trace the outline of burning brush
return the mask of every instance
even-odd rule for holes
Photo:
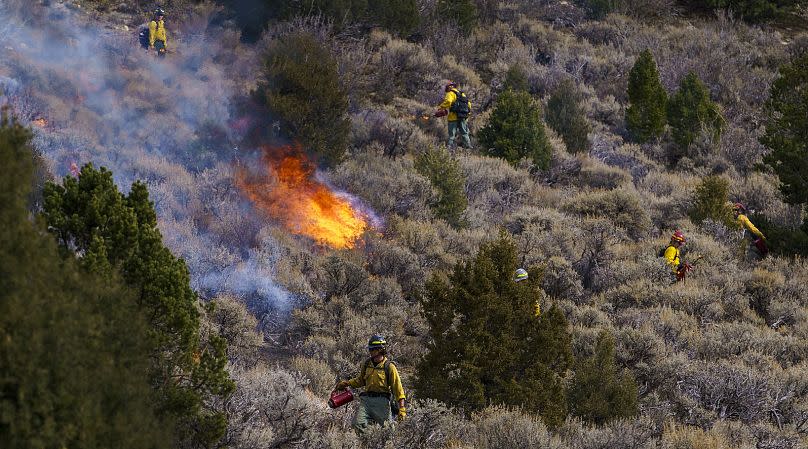
[[[364,231],[369,228],[368,214],[360,211],[357,201],[347,194],[334,191],[322,182],[316,179],[314,165],[308,161],[299,147],[286,146],[263,149],[259,171],[251,170],[244,166],[239,167],[236,174],[236,185],[260,210],[281,223],[292,233],[307,236],[323,244],[336,248],[351,248]]]

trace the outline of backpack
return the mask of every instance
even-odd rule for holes
[[[138,32],[138,39],[140,46],[144,49],[148,49],[150,43],[149,40],[149,30],[148,26],[140,28]]]
[[[664,254],[668,248],[672,246],[672,245],[669,244],[661,249],[660,250],[658,253],[658,257],[664,257]]]
[[[385,381],[389,390],[391,390],[390,380],[390,366],[392,361],[386,358],[384,365],[385,377]],[[390,397],[390,405],[391,413],[393,417],[397,416],[399,412],[399,407],[398,400],[394,399],[391,392]],[[372,365],[372,359],[368,358],[362,370],[361,376],[364,377],[364,374],[368,367]]]
[[[463,92],[459,90],[455,90],[457,98],[452,104],[449,109],[449,111],[455,113],[459,119],[463,119],[467,118],[471,111],[470,102],[467,96]]]

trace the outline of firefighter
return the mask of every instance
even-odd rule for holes
[[[464,93],[457,88],[457,84],[450,81],[445,87],[445,94],[443,102],[438,106],[438,110],[434,114],[435,117],[447,116],[448,132],[447,147],[454,148],[456,144],[456,138],[459,133],[464,148],[472,149],[469,135],[468,118],[471,112],[471,103]]]
[[[164,57],[167,50],[167,35],[164,22],[165,12],[161,7],[154,10],[154,16],[153,20],[149,22],[149,49],[155,49],[160,57]]]
[[[733,204],[732,208],[736,221],[741,228],[743,233],[744,241],[748,236],[749,245],[749,249],[756,252],[761,258],[766,256],[768,249],[765,243],[766,239],[764,235],[749,219],[746,214],[747,210],[743,204],[738,202]]]
[[[680,252],[679,248],[685,244],[686,240],[685,236],[680,230],[676,230],[672,236],[669,245],[662,251],[662,255],[670,267],[675,278],[674,282],[684,279],[690,267],[688,264],[680,262]]]
[[[360,405],[352,423],[358,433],[363,433],[371,423],[382,425],[392,420],[393,409],[400,421],[406,418],[405,401],[405,393],[395,364],[388,360],[386,350],[387,343],[384,337],[380,335],[373,335],[368,342],[369,358],[363,362],[358,376],[352,379],[338,382],[335,389],[342,390],[348,387],[358,388],[363,386],[365,391],[360,394]]]
[[[529,278],[528,272],[522,268],[518,268],[514,274],[514,281],[517,283],[530,279]],[[534,316],[538,317],[541,313],[540,299],[537,298],[534,304]]]

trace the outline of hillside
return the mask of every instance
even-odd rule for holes
[[[165,3],[168,53],[163,59],[139,47],[137,33],[155,5],[142,2],[4,0],[0,6],[0,101],[4,108],[0,152],[9,177],[4,179],[0,278],[0,428],[14,447],[441,448],[808,448],[808,185],[803,174],[808,165],[808,35],[804,33],[806,2],[738,2],[735,13],[671,0],[561,1],[420,0],[416,1],[174,1]],[[408,397],[406,420],[358,434],[351,428],[358,401],[333,410],[325,404],[336,382],[357,376],[371,334],[384,335]],[[450,80],[471,99],[471,148],[447,145],[447,118],[435,115]],[[680,256],[694,267],[679,283],[661,254],[677,229],[687,237]],[[742,203],[772,251],[760,259],[732,213],[732,203]],[[93,366],[99,369],[97,388],[116,394],[93,394]],[[527,282],[514,282],[515,268],[527,270]],[[81,381],[64,381],[72,369],[83,375]]]

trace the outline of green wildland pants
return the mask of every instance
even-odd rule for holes
[[[357,413],[354,418],[353,425],[357,432],[362,433],[366,430],[369,425],[374,424],[384,425],[387,422],[392,420],[389,397],[385,396],[373,396],[361,395],[359,407]]]
[[[459,119],[456,121],[448,121],[448,137],[447,146],[451,148],[455,146],[455,140],[458,133],[462,139],[462,144],[464,148],[471,149],[471,144],[469,134],[468,121],[466,117],[465,119]]]

